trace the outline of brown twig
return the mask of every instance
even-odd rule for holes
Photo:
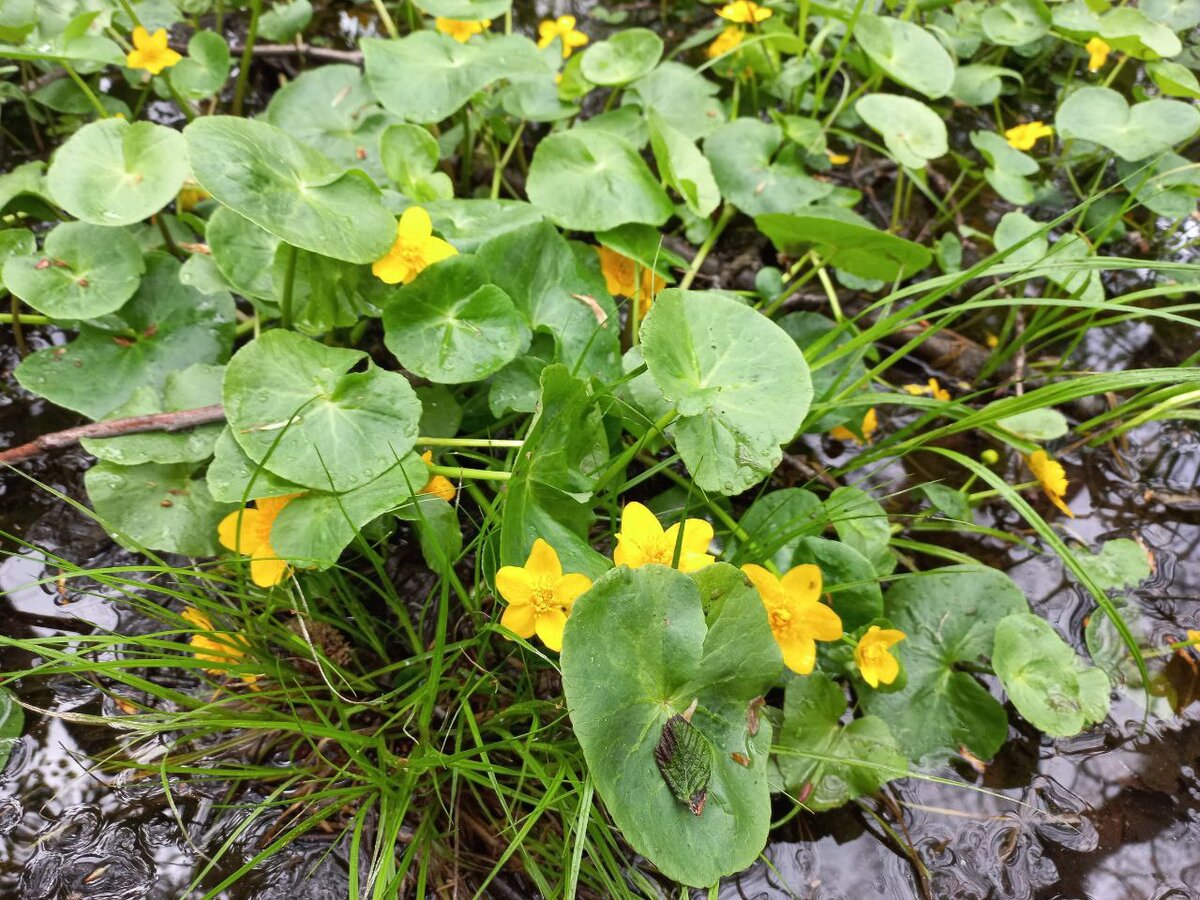
[[[222,406],[218,404],[199,408],[103,421],[43,435],[28,443],[0,452],[0,464],[12,464],[30,459],[47,452],[72,446],[85,438],[105,438],[145,432],[162,431],[172,432],[224,421],[225,414]]]
[[[312,59],[348,63],[358,65],[363,62],[363,55],[361,51],[316,47],[306,44],[256,44],[253,49],[253,56],[258,57],[306,56]],[[236,55],[242,51],[243,47],[230,47],[230,53]]]

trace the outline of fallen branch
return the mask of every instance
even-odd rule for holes
[[[107,438],[139,433],[158,431],[174,432],[226,420],[222,405],[218,404],[194,409],[117,419],[93,423],[43,435],[28,443],[0,452],[0,464],[13,464],[31,459],[49,451],[73,446],[85,438]]]
[[[361,65],[363,60],[363,55],[361,51],[353,50],[339,50],[331,48],[316,47],[306,44],[255,44],[253,51],[255,57],[271,57],[304,56],[312,59]],[[230,53],[236,55],[242,51],[243,47],[230,47]]]

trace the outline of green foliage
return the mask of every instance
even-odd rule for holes
[[[24,725],[24,710],[19,706],[10,690],[5,688],[0,688],[0,773],[8,761],[14,742],[21,736]]]

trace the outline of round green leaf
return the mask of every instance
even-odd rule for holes
[[[1131,7],[1120,7],[1106,12],[1099,20],[1099,35],[1116,51],[1127,54],[1137,59],[1152,60],[1175,56],[1182,52],[1182,43],[1169,27],[1149,19],[1145,12]]]
[[[430,202],[422,204],[430,216],[435,230],[451,243],[462,253],[471,253],[492,238],[543,220],[542,213],[530,203],[514,200],[468,199],[450,199]]]
[[[206,239],[217,267],[237,292],[250,299],[274,301],[276,292],[273,275],[273,266],[280,244],[280,239],[227,207],[219,207],[214,212],[206,227]]]
[[[454,256],[427,268],[411,283],[396,290],[384,312],[385,344],[407,369],[431,381],[439,383],[457,383],[481,380],[501,368],[529,345],[530,333],[519,317],[510,297],[503,289],[489,281],[482,265],[473,256]]]
[[[799,247],[812,248],[826,265],[830,265],[862,278],[890,281],[906,278],[929,265],[932,260],[932,254],[920,245],[876,228],[865,219],[850,211],[838,207],[822,206],[812,208],[803,215],[772,213],[758,216],[755,220],[757,226],[779,250],[790,253]]]
[[[597,132],[584,135],[570,131],[548,136],[539,143],[533,157],[526,186],[530,201],[561,227],[572,230],[591,231],[607,230],[632,221],[660,226],[672,215],[673,207],[664,190],[634,148],[618,138]]]
[[[210,364],[225,362],[232,344],[235,306],[228,293],[205,294],[180,282],[180,262],[165,254],[152,252],[145,257],[146,273],[132,299],[101,328],[84,323],[77,339],[67,346],[44,349],[25,358],[14,374],[25,389],[98,420],[129,401],[139,387],[163,388],[169,373],[195,363]]]
[[[304,487],[277,476],[249,458],[235,439],[230,428],[226,426],[217,438],[213,451],[213,459],[205,475],[211,495],[218,501],[244,505],[250,500],[254,499],[304,493]]]
[[[77,218],[96,225],[121,226],[140,221],[155,213],[175,198],[189,171],[187,149],[183,137],[174,130],[148,122],[129,123],[123,119],[110,118],[93,122],[80,129],[57,151],[47,173],[47,187],[57,203]]]
[[[739,525],[752,540],[739,544],[731,561],[737,564],[752,562],[759,564],[766,558],[772,559],[781,570],[785,571],[792,566],[791,561],[796,547],[805,536],[819,534],[826,524],[820,499],[812,492],[798,488],[784,488],[764,494],[756,499],[742,516]]]
[[[1123,538],[1104,542],[1098,554],[1077,554],[1078,561],[1097,586],[1104,590],[1122,590],[1135,587],[1151,576],[1152,570],[1147,550],[1131,539]]]
[[[1031,43],[1048,33],[1051,22],[1051,15],[1044,0],[1003,0],[984,9],[980,21],[984,34],[992,44],[1018,47]]]
[[[1072,648],[1063,641],[1051,625],[1040,617],[1029,613],[1016,613],[1001,620],[996,626],[993,659],[995,671],[1018,712],[1035,727],[1053,737],[1065,737],[1079,733],[1089,724],[1103,720],[1109,709],[1109,679],[1101,669],[1084,666]]]
[[[1008,727],[1004,709],[973,676],[957,667],[959,663],[977,664],[991,656],[996,624],[1007,615],[1029,611],[1027,602],[1019,587],[1004,573],[981,566],[955,566],[909,576],[895,582],[885,595],[885,614],[908,637],[892,651],[899,656],[907,672],[907,684],[896,692],[862,690],[858,698],[867,712],[887,721],[901,750],[915,762],[935,763],[954,755],[964,746],[981,759],[990,759],[1007,739]]]
[[[4,264],[3,281],[10,291],[38,311],[55,318],[84,319],[100,317],[121,308],[137,289],[145,266],[136,241],[124,230],[97,226],[79,222],[68,222],[55,227],[46,237],[42,255],[12,257]]]
[[[1152,19],[1165,25],[1173,32],[1178,32],[1188,30],[1200,24],[1200,3],[1195,0],[1141,0],[1139,7],[1144,14]]]
[[[10,228],[0,231],[0,287],[6,287],[3,278],[3,268],[9,259],[16,257],[33,257],[37,249],[36,240],[32,231],[22,228]]]
[[[1129,106],[1121,94],[1107,87],[1082,87],[1068,96],[1057,111],[1056,128],[1063,139],[1081,139],[1100,144],[1131,163],[1168,150],[1191,137],[1200,127],[1200,113],[1192,105],[1178,100],[1154,99]]]
[[[762,717],[752,735],[746,707],[779,677],[782,663],[762,606],[743,594],[723,603],[716,595],[745,590],[745,576],[726,564],[705,573],[705,596],[720,608],[707,628],[701,592],[693,578],[663,566],[652,565],[633,570],[623,567],[610,571],[577,601],[566,625],[561,660],[563,686],[574,729],[599,793],[625,839],[671,879],[691,886],[706,886],[751,864],[764,846],[771,817],[766,768],[772,728]],[[711,751],[711,774],[701,815],[696,815],[674,795],[657,766],[654,752],[669,718],[684,713],[695,700],[697,705],[690,721]]]
[[[230,75],[231,61],[229,48],[223,37],[215,31],[198,31],[189,39],[186,56],[168,71],[172,87],[188,100],[201,100],[209,97],[221,90]]]
[[[1169,97],[1183,97],[1193,99],[1200,99],[1200,83],[1192,71],[1177,63],[1164,61],[1147,64],[1146,71],[1163,94]]]
[[[292,42],[297,35],[305,29],[312,20],[313,8],[310,0],[284,0],[284,2],[276,2],[261,17],[259,23],[260,35],[270,41],[285,42]]]
[[[414,5],[429,15],[469,21],[499,18],[511,8],[512,0],[414,0]]]
[[[194,477],[196,466],[191,463],[172,465],[151,464],[126,466],[100,461],[84,475],[87,492],[97,514],[122,542],[161,552],[178,553],[193,556],[210,556],[217,552],[216,537],[219,521],[236,507],[229,504],[220,504],[213,500],[203,479]]]
[[[879,575],[888,575],[895,568],[895,558],[890,549],[891,529],[887,514],[879,503],[867,492],[855,487],[841,486],[832,491],[824,504],[825,520],[832,523],[841,541],[856,551],[869,561]]]
[[[217,200],[288,243],[313,252],[356,263],[372,262],[388,252],[396,236],[395,218],[382,205],[379,191],[367,176],[355,170],[345,171],[319,152],[303,144],[275,126],[260,121],[224,116],[201,117],[188,125],[184,132],[196,180]]]
[[[390,126],[380,136],[381,161],[384,172],[408,198],[416,202],[453,198],[453,185],[449,176],[444,172],[438,171],[439,151],[437,141],[429,131],[418,125],[404,123]]]
[[[580,111],[580,106],[562,99],[559,87],[552,79],[548,78],[544,80],[524,80],[507,85],[498,92],[497,96],[505,112],[515,118],[533,122],[549,122],[562,120],[577,115]]]
[[[940,157],[948,152],[947,130],[943,119],[923,103],[911,98],[888,94],[875,93],[866,95],[857,101],[855,109],[866,124],[882,135],[888,150],[900,164],[915,169],[923,169],[927,161]]]
[[[877,574],[871,562],[849,544],[814,536],[799,539],[789,567],[804,564],[815,564],[822,570],[822,590],[830,595],[833,608],[842,619],[844,628],[848,633],[883,616],[883,602]]]
[[[806,174],[794,146],[780,149],[784,142],[783,130],[777,125],[748,118],[739,118],[717,129],[704,141],[704,153],[711,164],[713,175],[722,195],[741,210],[751,216],[769,213],[792,212],[828,197],[833,191],[833,185],[812,178]]]
[[[973,106],[983,106],[991,104],[999,95],[1003,85],[1003,78],[1008,77],[1023,82],[1021,75],[1012,69],[984,64],[971,64],[958,67],[950,93],[955,100]]]
[[[740,303],[719,294],[666,289],[658,297],[641,327],[641,345],[648,370],[667,401],[674,404],[680,415],[674,425],[677,448],[700,489],[728,494],[741,492],[769,475],[782,459],[781,445],[793,439],[812,401],[812,384],[803,354],[787,334],[772,321]]]
[[[235,438],[250,458],[283,478],[312,488],[344,492],[362,486],[389,469],[414,446],[421,406],[405,377],[368,365],[365,372],[349,372],[368,357],[364,352],[327,347],[289,331],[268,331],[238,351],[228,365],[224,383],[224,402],[227,418]]]
[[[622,104],[635,104],[647,110],[652,109],[659,113],[669,125],[694,141],[706,137],[725,121],[724,108],[716,96],[719,86],[705,79],[696,69],[675,61],[666,61],[630,85],[622,100]]]
[[[1056,409],[1047,407],[1033,410],[997,420],[996,424],[1024,439],[1041,442],[1053,440],[1065,436],[1070,428],[1064,415]]]
[[[650,72],[661,59],[664,47],[662,39],[651,30],[643,28],[631,28],[616,33],[610,39],[593,44],[585,51],[581,63],[581,70],[584,77],[595,85],[613,86],[626,84]]]
[[[870,58],[894,80],[931,98],[939,98],[950,92],[955,78],[955,62],[935,36],[918,25],[896,18],[878,16],[863,12],[854,28],[854,37]]]

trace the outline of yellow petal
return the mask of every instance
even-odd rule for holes
[[[180,614],[183,619],[191,624],[197,629],[203,631],[213,631],[210,619],[203,612],[196,608],[190,607],[185,607]]]
[[[524,639],[532,637],[535,632],[535,615],[532,606],[523,604],[515,604],[507,606],[501,617],[501,624],[518,636]]]
[[[256,586],[263,587],[271,587],[281,582],[288,575],[288,565],[286,560],[280,559],[277,553],[269,543],[264,543],[255,550],[251,558],[251,579]]]
[[[420,493],[434,496],[439,498],[448,503],[453,502],[456,496],[456,489],[454,483],[449,479],[440,475],[433,475],[420,491]]]
[[[160,57],[161,63],[164,68],[168,68],[174,66],[182,59],[182,55],[173,49],[167,48]]]
[[[428,213],[424,208],[417,206],[410,206],[403,213],[399,221],[397,231],[397,243],[415,243],[431,236],[432,232],[432,222]]]
[[[563,15],[557,18],[556,25],[559,31],[568,32],[575,28],[577,23],[576,17],[573,15]]]
[[[426,266],[431,265],[444,259],[457,255],[459,251],[451,244],[437,237],[430,237],[425,240],[422,246],[424,262]]]
[[[704,519],[688,518],[683,524],[682,553],[691,556],[698,555],[705,556],[714,537],[714,531],[711,523]]]
[[[892,684],[896,679],[900,670],[899,664],[895,657],[888,653],[885,653],[878,662],[878,682],[884,684]]]
[[[558,609],[552,609],[547,612],[537,615],[535,625],[537,635],[548,649],[559,652],[562,647],[563,633],[567,618],[566,614]]]
[[[796,625],[797,629],[816,640],[825,641],[832,641],[839,640],[843,634],[843,625],[839,616],[829,607],[821,603],[811,603],[793,607]]]
[[[562,577],[562,568],[556,551],[543,539],[537,538],[534,543],[523,570],[532,578],[543,579],[553,582]]]
[[[741,571],[747,576],[759,593],[763,601],[769,605],[781,602],[783,597],[783,589],[778,578],[766,569],[755,564],[746,564],[741,567]]]
[[[229,513],[218,525],[218,537],[221,545],[233,551],[249,555],[254,553],[262,542],[263,525],[266,520],[263,513],[254,508],[246,508]]]
[[[804,636],[795,636],[784,642],[780,642],[780,647],[785,665],[794,672],[801,675],[810,675],[815,666],[816,656],[816,645],[812,639]]]
[[[150,35],[143,26],[139,25],[133,29],[132,36],[132,42],[135,48],[139,49],[144,49],[150,42]]]
[[[663,528],[656,517],[648,508],[639,502],[634,501],[625,505],[622,511],[620,534],[640,545],[655,541],[664,534]]]
[[[389,253],[372,264],[372,273],[385,283],[390,284],[405,283],[410,280],[413,274],[407,261],[399,254]]]
[[[160,28],[150,35],[148,43],[150,49],[160,54],[164,52],[168,47],[168,35],[165,28]]]
[[[496,572],[495,581],[496,590],[504,600],[510,604],[510,609],[512,605],[526,606],[531,603],[536,586],[532,577],[524,568],[515,566],[504,566]]]
[[[780,583],[784,594],[792,601],[802,603],[816,603],[820,599],[822,587],[822,574],[819,566],[812,564],[803,564],[794,567],[782,576]]]
[[[894,629],[881,629],[876,626],[872,626],[872,630],[877,630],[877,634],[878,638],[886,647],[890,647],[906,639],[906,634],[900,630]]]
[[[564,606],[570,609],[581,595],[589,590],[592,585],[592,580],[583,574],[577,573],[569,573],[562,576],[555,585],[555,597]]]

